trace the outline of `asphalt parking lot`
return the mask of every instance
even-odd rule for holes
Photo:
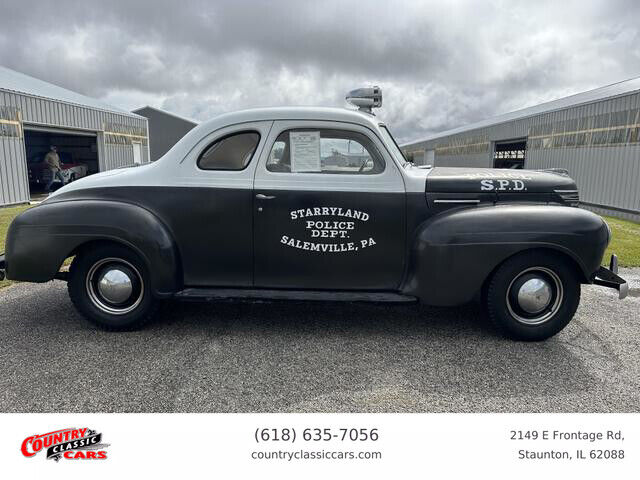
[[[591,286],[583,287],[583,299],[576,317],[561,334],[543,343],[529,344],[502,339],[481,317],[479,308],[472,305],[453,309],[400,306],[304,303],[206,304],[167,303],[155,322],[140,332],[108,333],[94,329],[75,312],[67,296],[65,284],[59,281],[39,285],[19,284],[0,290],[0,412],[465,412],[640,412],[640,269],[624,269],[621,275],[631,280],[632,295],[620,303],[614,292]]]

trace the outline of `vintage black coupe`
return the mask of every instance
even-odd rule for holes
[[[608,269],[600,265],[612,233],[601,217],[578,207],[577,185],[565,172],[468,168],[418,167],[407,161],[386,126],[370,112],[382,102],[379,88],[354,90],[348,99],[360,110],[324,108],[274,108],[250,110],[222,115],[193,129],[161,159],[149,165],[103,172],[67,185],[16,218],[9,228],[5,256],[0,256],[0,275],[19,281],[44,282],[57,278],[67,280],[71,301],[85,317],[106,330],[137,329],[152,317],[160,299],[240,299],[414,302],[451,307],[481,298],[491,319],[512,339],[541,340],[556,334],[569,323],[579,304],[581,284],[595,283],[617,289],[622,299],[629,287],[618,275],[615,255]],[[68,273],[59,270],[68,257],[74,257]]]

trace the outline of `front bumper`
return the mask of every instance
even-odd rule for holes
[[[628,294],[629,287],[627,282],[617,275],[618,271],[618,262],[617,257],[614,253],[611,257],[609,269],[601,266],[595,274],[593,281],[594,284],[618,290],[619,294],[619,299],[625,298]]]
[[[6,268],[6,263],[5,256],[4,254],[0,254],[0,281],[4,280],[6,276],[5,272]]]

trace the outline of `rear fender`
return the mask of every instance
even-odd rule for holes
[[[457,208],[432,217],[417,228],[410,254],[409,268],[402,289],[403,293],[416,296],[425,303],[433,305],[453,305],[462,304],[472,300],[490,274],[506,259],[522,251],[543,248],[558,251],[573,259],[579,272],[581,282],[590,282],[599,267],[609,239],[609,233],[605,222],[598,216],[588,211],[577,208],[545,205],[498,205],[492,206]]]
[[[169,295],[182,287],[182,275],[178,251],[170,231],[153,213],[139,206],[122,202],[87,200],[45,203],[22,213],[13,221],[8,231],[6,247],[7,277],[13,280],[35,282],[43,282],[53,279],[65,259],[79,251],[84,246],[97,241],[108,241],[122,244],[134,250],[143,260],[151,277],[152,291],[158,296]]]

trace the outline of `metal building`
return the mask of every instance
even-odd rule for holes
[[[403,145],[402,150],[417,164],[431,164],[437,166],[466,166],[533,169],[554,168],[565,168],[578,184],[581,203],[592,210],[638,221],[640,217],[640,77],[491,118],[459,128],[439,133],[423,140]]]
[[[42,188],[38,175],[42,170],[42,162],[51,144],[56,146],[64,169],[72,169],[83,175],[149,161],[147,119],[88,97],[12,70],[0,66],[0,206],[29,202],[31,192]],[[70,178],[75,179],[75,172]]]
[[[161,109],[149,106],[146,106],[133,111],[134,114],[140,115],[148,119],[148,123],[150,142],[150,160],[154,161],[160,158],[188,132],[193,128],[198,125],[197,121],[177,115]]]

